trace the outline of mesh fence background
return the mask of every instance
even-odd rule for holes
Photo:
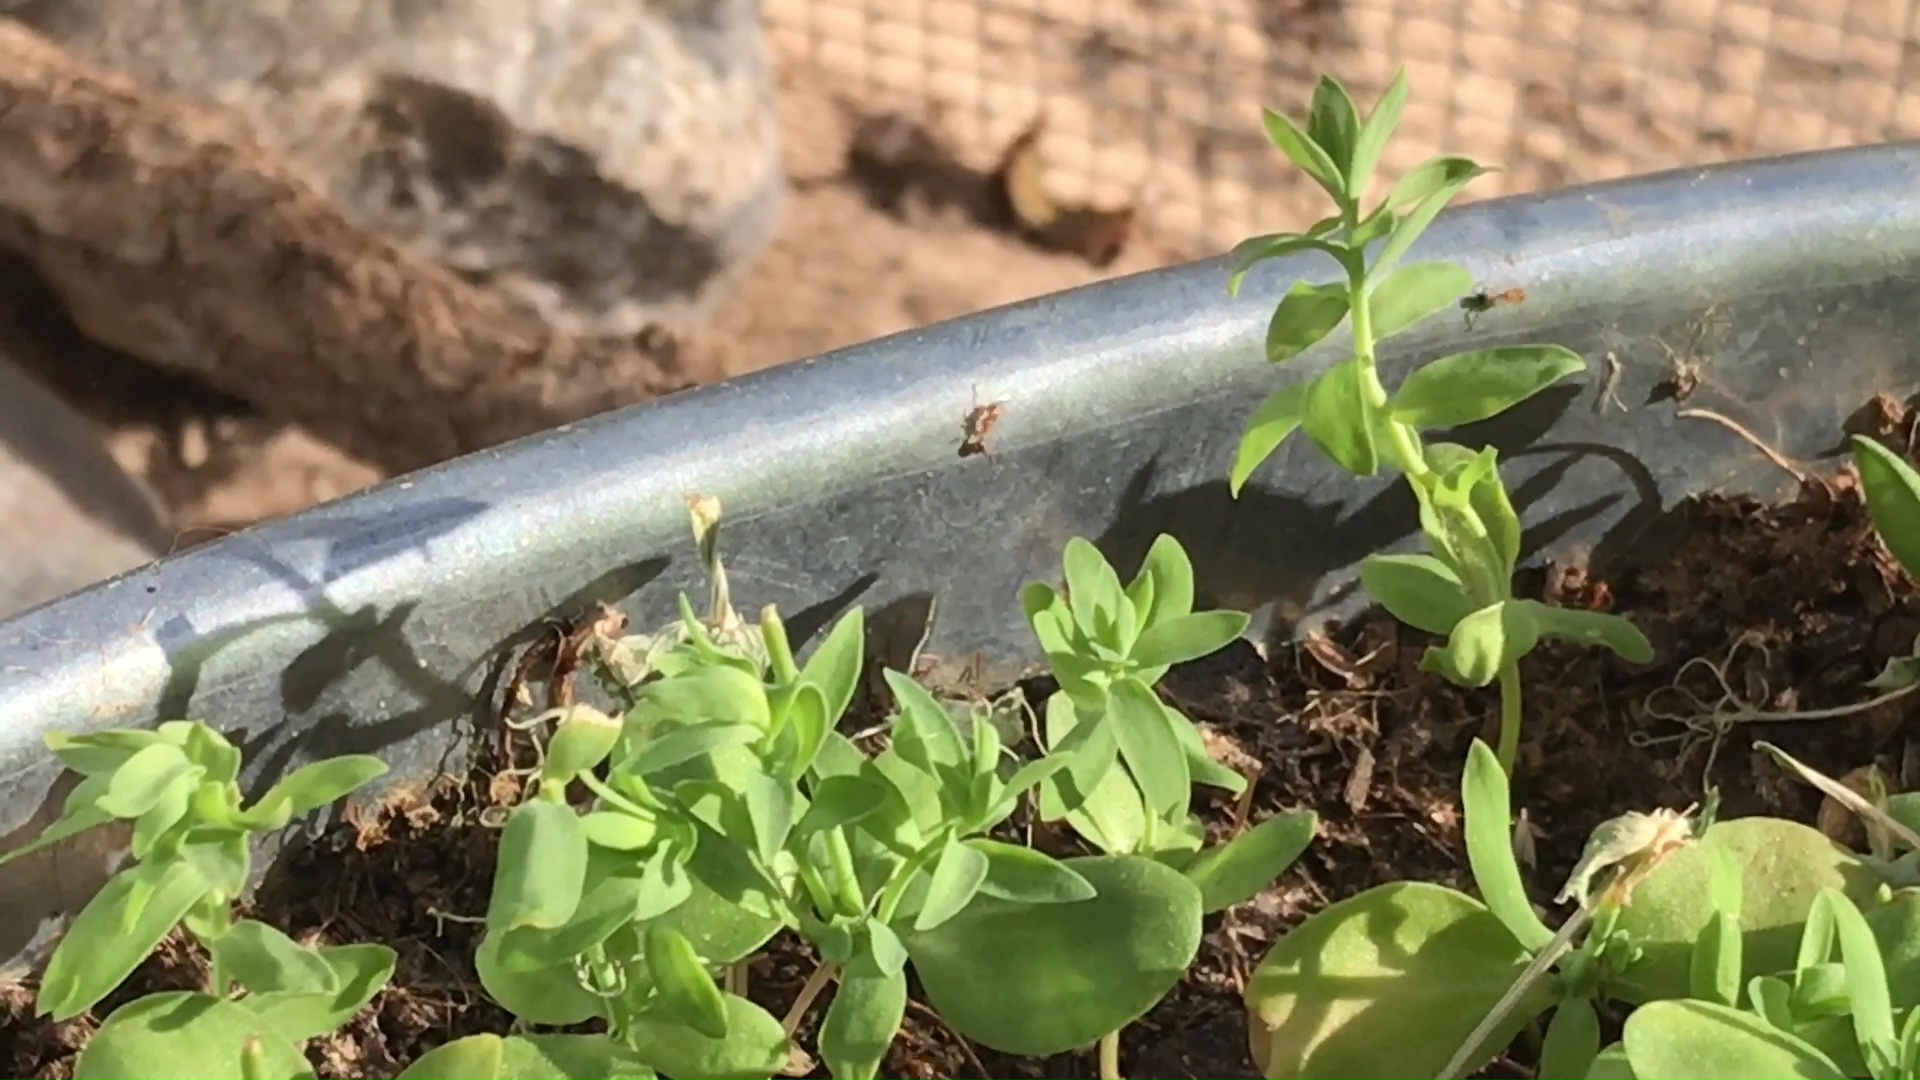
[[[1914,0],[765,0],[768,29],[781,66],[800,68],[861,108],[909,115],[936,128],[958,158],[989,169],[1008,143],[1044,111],[1048,184],[1062,199],[1137,205],[1156,232],[1217,250],[1253,232],[1304,225],[1322,214],[1319,199],[1265,141],[1257,118],[1262,105],[1302,118],[1313,82],[1323,71],[1340,77],[1365,109],[1404,64],[1413,92],[1381,170],[1383,181],[1436,152],[1460,153],[1504,168],[1468,189],[1481,198],[1714,161],[1892,140],[1920,134],[1920,55]]]

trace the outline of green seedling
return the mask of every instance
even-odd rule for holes
[[[1692,997],[1651,1002],[1634,1011],[1624,1024],[1621,1041],[1600,1054],[1608,1076],[1778,1076],[1912,1080],[1920,1076],[1920,1009],[1895,1002],[1883,953],[1889,950],[1888,937],[1841,891],[1827,886],[1813,896],[1793,967],[1778,974],[1755,975],[1746,985],[1747,1008],[1738,1007],[1739,954],[1721,952],[1695,970],[1719,969],[1698,979]],[[1911,951],[1911,931],[1891,947]],[[1722,939],[1737,944],[1737,934]]]
[[[1185,551],[1171,536],[1157,537],[1137,575],[1125,586],[1097,547],[1080,537],[1069,540],[1064,553],[1066,596],[1041,583],[1030,583],[1021,595],[1025,612],[1060,688],[1046,703],[1041,743],[1050,755],[1071,763],[1042,787],[1042,819],[1064,820],[1089,843],[1110,854],[1192,852],[1200,846],[1200,824],[1188,811],[1192,786],[1197,782],[1240,794],[1246,778],[1212,760],[1192,722],[1162,701],[1153,688],[1173,665],[1210,655],[1237,638],[1249,622],[1244,612],[1193,610],[1193,570]]]
[[[1193,784],[1203,784],[1242,794],[1248,781],[1211,758],[1195,725],[1159,697],[1153,688],[1173,665],[1210,655],[1241,635],[1249,620],[1243,612],[1195,611],[1192,564],[1177,540],[1163,534],[1153,543],[1139,572],[1125,585],[1097,547],[1080,537],[1069,541],[1063,554],[1066,596],[1041,583],[1029,583],[1023,594],[1023,607],[1060,688],[1047,702],[1041,740],[1049,760],[1063,764],[1041,783],[1040,818],[1065,822],[1086,841],[1114,857],[1146,857],[1180,870],[1199,892],[1193,918],[1246,900],[1281,875],[1310,842],[1318,821],[1309,810],[1279,815],[1221,845],[1204,849],[1201,821],[1189,811]],[[1118,1077],[1118,1026],[1100,1034],[1100,1076]],[[1197,921],[1181,937],[1198,939]]]
[[[905,1014],[909,964],[934,1008],[961,1033],[1002,1051],[1043,1057],[1106,1039],[1144,1012],[1176,983],[1197,952],[1204,913],[1248,897],[1291,862],[1312,836],[1312,815],[1274,819],[1213,850],[1187,845],[1178,866],[1138,853],[1059,859],[998,837],[1031,791],[1075,765],[1066,753],[1022,761],[992,722],[958,724],[946,705],[901,672],[882,673],[895,702],[883,749],[871,753],[837,730],[862,680],[864,625],[859,608],[844,616],[802,665],[774,608],[765,608],[750,635],[721,590],[702,619],[683,596],[681,625],[599,658],[625,711],[618,720],[580,704],[560,713],[533,794],[508,817],[478,965],[484,986],[526,1022],[562,1025],[600,1018],[623,1050],[664,1076],[769,1076],[786,1066],[792,1034],[818,994],[838,983],[820,1027],[819,1054],[836,1078],[873,1078]],[[1106,668],[1086,668],[1075,686],[1089,703],[1136,693],[1123,685],[1194,654],[1195,631],[1232,621],[1200,642],[1205,653],[1239,632],[1245,616],[1191,615],[1191,573],[1175,547],[1179,573],[1164,588],[1159,652],[1136,647],[1153,631],[1132,631]],[[809,941],[823,961],[786,1018],[775,1019],[729,988],[745,961],[782,927]],[[716,547],[718,505],[691,499],[710,577],[724,580]],[[579,786],[593,797],[583,814],[566,797]]]
[[[316,948],[297,944],[280,931],[256,921],[232,919],[232,906],[250,882],[252,841],[337,800],[386,772],[380,760],[359,754],[311,763],[289,774],[249,807],[244,805],[238,781],[242,754],[225,737],[202,722],[170,721],[152,730],[112,730],[77,736],[50,733],[46,743],[60,762],[83,778],[66,799],[62,815],[33,843],[0,857],[1,864],[113,822],[128,823],[131,865],[119,870],[74,919],[47,962],[37,998],[37,1011],[59,1022],[77,1017],[103,1000],[179,925],[209,953],[206,991],[148,995],[113,1010],[92,1035],[76,1066],[76,1077],[232,1075],[244,1055],[272,1076],[299,1076],[307,1069],[299,1045],[340,1025],[371,1000],[392,974],[396,953],[382,943]]]
[[[1300,1080],[1362,1076],[1435,1076],[1516,983],[1531,961],[1556,938],[1529,904],[1510,843],[1508,783],[1492,751],[1476,739],[1468,761],[1462,795],[1469,860],[1481,898],[1427,882],[1398,882],[1376,887],[1329,906],[1277,941],[1258,967],[1245,993],[1254,1058],[1266,1078]],[[1532,985],[1468,1056],[1468,1069],[1486,1063],[1524,1026],[1555,1003],[1552,992]]]
[[[1461,1076],[1485,1065],[1521,1031],[1549,1015],[1541,1048],[1552,1077],[1614,1067],[1619,1048],[1600,1048],[1597,1002],[1730,1001],[1737,996],[1739,974],[1790,971],[1814,898],[1827,888],[1872,903],[1884,887],[1867,863],[1803,824],[1767,817],[1707,823],[1671,813],[1627,814],[1596,829],[1559,899],[1579,902],[1577,912],[1556,932],[1546,926],[1529,902],[1507,833],[1510,806],[1506,775],[1490,748],[1476,740],[1469,758],[1462,793],[1464,835],[1478,898],[1430,883],[1402,882],[1376,887],[1317,913],[1274,945],[1246,990],[1254,1056],[1267,1077],[1300,1080],[1366,1075]],[[1869,913],[1888,940],[1898,940],[1909,917],[1920,927],[1919,889],[1913,912]],[[1902,960],[1897,985],[1909,978]],[[1665,1072],[1648,1075],[1731,1075]]]
[[[1377,371],[1377,345],[1453,305],[1474,289],[1470,272],[1447,261],[1402,262],[1415,240],[1467,183],[1488,170],[1464,157],[1438,156],[1408,171],[1372,210],[1363,210],[1363,196],[1408,95],[1404,70],[1363,122],[1345,88],[1329,77],[1318,82],[1305,130],[1278,112],[1265,112],[1266,131],[1274,145],[1330,195],[1336,212],[1301,233],[1270,234],[1245,241],[1232,252],[1229,288],[1236,293],[1247,271],[1260,261],[1310,251],[1326,254],[1344,273],[1332,284],[1297,282],[1276,307],[1267,332],[1266,358],[1276,364],[1296,358],[1346,324],[1350,330],[1350,353],[1321,374],[1275,391],[1255,410],[1232,467],[1231,486],[1236,496],[1254,471],[1297,429],[1345,471],[1368,478],[1390,467],[1404,473],[1418,500],[1428,555],[1372,555],[1362,563],[1361,580],[1371,596],[1402,622],[1445,639],[1445,645],[1427,650],[1421,666],[1472,689],[1498,681],[1502,705],[1498,760],[1510,772],[1517,752],[1522,710],[1518,662],[1544,638],[1603,645],[1635,663],[1651,660],[1651,645],[1627,620],[1608,614],[1560,609],[1512,597],[1511,579],[1520,554],[1520,525],[1498,472],[1495,450],[1421,441],[1421,429],[1460,427],[1498,415],[1586,367],[1583,358],[1559,345],[1504,346],[1447,356],[1413,371],[1390,396]]]

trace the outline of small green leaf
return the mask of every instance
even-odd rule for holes
[[[1194,595],[1194,574],[1191,562],[1180,542],[1171,535],[1163,533],[1156,536],[1136,576],[1152,578],[1154,585],[1150,610],[1143,613],[1143,624],[1153,624],[1187,614],[1192,611]]]
[[[1452,632],[1444,650],[1429,650],[1428,654],[1441,674],[1460,685],[1470,688],[1484,687],[1492,682],[1503,665],[1517,661],[1537,646],[1540,634],[1539,623],[1525,603],[1503,601],[1478,610],[1461,619]]]
[[[490,930],[482,939],[474,954],[475,968],[483,988],[496,1003],[527,1023],[561,1026],[581,1023],[600,1015],[603,1007],[601,999],[581,985],[575,960],[571,958],[548,967],[531,970],[508,970],[501,961],[501,943],[506,935]]]
[[[887,802],[891,793],[890,785],[868,776],[854,775],[832,775],[824,778],[814,785],[808,807],[792,831],[798,840],[824,830],[856,823],[879,811]]]
[[[1309,382],[1296,382],[1283,387],[1267,397],[1255,411],[1238,445],[1230,479],[1230,492],[1236,499],[1251,475],[1303,422],[1307,396],[1313,384]]]
[[[129,1076],[159,1080],[204,1080],[211,1077],[255,1076],[259,1080],[310,1080],[313,1074],[303,1054],[288,1040],[267,1028],[260,1019],[236,1003],[203,994],[173,991],[145,995],[117,1008],[89,1035],[73,1067],[75,1080],[123,1080]],[[251,1071],[242,1060],[250,1039],[254,1041]]]
[[[541,970],[565,961],[571,961],[641,915],[643,879],[632,872],[632,857],[608,851],[592,853],[582,899],[566,923],[555,928],[520,927],[493,934],[498,938],[497,957],[501,971],[516,972]],[[665,852],[659,852],[646,864],[653,865]],[[682,882],[680,899],[689,889]]]
[[[1601,1032],[1598,1018],[1590,999],[1574,998],[1561,1001],[1549,1022],[1541,1051],[1538,1074],[1542,1078],[1585,1078],[1601,1050]]]
[[[1228,288],[1229,296],[1236,296],[1248,271],[1260,262],[1310,250],[1320,251],[1338,259],[1343,255],[1345,248],[1318,235],[1305,235],[1289,233],[1277,233],[1253,237],[1236,245],[1229,254],[1227,259],[1229,270]]]
[[[746,775],[743,794],[743,801],[752,825],[755,850],[763,865],[770,867],[775,865],[797,818],[796,793],[791,784],[762,772],[755,771]]]
[[[185,738],[171,738],[162,732],[139,729],[111,729],[90,734],[74,735],[56,731],[47,732],[43,737],[44,743],[60,762],[73,771],[88,777],[111,775],[136,753],[150,746],[164,744],[184,748]]]
[[[1441,158],[1440,162],[1465,162],[1464,168],[1441,165],[1439,184],[1397,221],[1377,255],[1369,272],[1377,277],[1393,268],[1444,207],[1469,181],[1489,170],[1462,159]],[[1408,181],[1433,164],[1429,162],[1412,170],[1397,183],[1389,199],[1389,206],[1397,205],[1396,198],[1408,185]]]
[[[800,673],[800,680],[815,687],[820,693],[826,707],[826,728],[831,729],[845,713],[857,690],[864,660],[865,634],[863,610],[855,606],[842,617],[808,659]]]
[[[1343,182],[1341,189],[1333,193],[1337,199],[1344,199],[1348,186],[1345,182],[1349,174],[1360,126],[1355,104],[1346,89],[1331,75],[1323,75],[1317,82],[1312,98],[1308,129],[1309,137],[1325,151]]]
[[[1886,972],[1879,943],[1857,907],[1839,889],[1824,888],[1819,903],[1830,905],[1847,981],[1847,992],[1856,1040],[1874,1077],[1895,1076],[1900,1062],[1900,1042],[1896,1033]]]
[[[140,863],[116,873],[74,919],[48,961],[37,998],[38,1010],[58,1023],[80,1016],[114,990],[209,891],[207,881],[186,862]]]
[[[1406,171],[1394,185],[1386,201],[1386,207],[1390,209],[1413,203],[1422,203],[1446,189],[1456,192],[1468,182],[1489,170],[1466,158],[1454,156],[1439,156],[1427,160]]]
[[[1690,975],[1691,996],[1696,999],[1732,1006],[1738,1005],[1741,973],[1740,934],[1736,916],[1724,911],[1715,911],[1694,945]]]
[[[979,890],[983,895],[1017,903],[1030,904],[1074,903],[1090,899],[1095,895],[1094,887],[1083,877],[1066,864],[1034,849],[979,837],[966,840],[966,845],[986,857],[987,871]]]
[[[1126,1026],[1155,1004],[1183,978],[1199,947],[1202,917],[1199,891],[1178,872],[1147,857],[1109,856],[1066,860],[1065,865],[1091,884],[1097,895],[1079,903],[1021,904],[984,896],[931,932],[905,934],[905,942],[929,1003],[961,1034],[1003,1053],[1038,1058],[1077,1049]]]
[[[793,740],[793,752],[790,760],[784,764],[781,774],[785,779],[796,780],[809,769],[834,722],[830,717],[827,699],[817,686],[803,682],[794,691],[787,708],[787,728]]]
[[[1298,356],[1333,332],[1348,317],[1350,299],[1346,283],[1318,284],[1300,281],[1291,286],[1269,320],[1265,349],[1268,362],[1280,363]]]
[[[566,804],[537,799],[516,806],[502,832],[498,860],[486,921],[489,929],[504,931],[522,927],[553,928],[567,924],[579,904],[584,886],[589,848],[578,814]]]
[[[617,810],[601,810],[583,815],[581,819],[583,832],[590,844],[614,850],[632,852],[639,851],[652,845],[660,836],[659,825],[654,821]]]
[[[1400,266],[1373,287],[1368,302],[1375,342],[1385,340],[1454,305],[1460,296],[1472,290],[1474,283],[1471,273],[1461,266],[1446,261],[1423,261]]]
[[[1356,476],[1370,478],[1379,472],[1379,459],[1375,423],[1375,410],[1368,400],[1367,391],[1370,369],[1363,358],[1354,357],[1333,365],[1311,383],[1307,393],[1302,425],[1304,431],[1337,465]]]
[[[565,786],[571,783],[581,774],[598,768],[614,750],[623,733],[623,723],[590,705],[576,703],[562,711],[547,742],[541,768],[541,783]]]
[[[469,1035],[439,1046],[420,1057],[398,1076],[398,1080],[653,1080],[653,1072],[607,1036],[549,1034],[501,1036],[490,1034]]]
[[[1211,914],[1253,898],[1271,885],[1291,866],[1312,840],[1317,827],[1317,816],[1310,810],[1300,810],[1271,817],[1221,845],[1203,849],[1196,858],[1185,866],[1182,873],[1200,889],[1204,911]]]
[[[1859,475],[1872,522],[1890,552],[1910,576],[1920,577],[1920,476],[1900,455],[1874,439],[1857,435],[1852,437],[1854,463]]]
[[[771,715],[764,684],[756,676],[729,664],[703,667],[648,684],[641,692],[641,703],[645,715],[673,719],[684,723],[719,722],[749,724],[763,731],[769,727]]]
[[[1528,399],[1559,380],[1586,369],[1583,358],[1559,345],[1529,345],[1497,348],[1445,357],[1419,368],[1404,380],[1390,407],[1394,419],[1420,429],[1457,427],[1491,418]]]
[[[1753,1014],[1710,1002],[1691,1000],[1660,1000],[1643,1005],[1626,1018],[1622,1041],[1634,1074],[1639,1077],[1685,1077],[1703,1080],[1751,1080],[1756,1077],[1791,1077],[1806,1080],[1844,1080],[1845,1074],[1830,1060],[1805,1041],[1769,1025]]]
[[[645,1048],[646,1059],[661,1075],[678,1080],[768,1080],[786,1067],[791,1045],[779,1020],[745,998],[725,994],[727,1036],[710,1039],[686,1025],[646,1013],[635,1019],[629,1029],[633,1045]]]
[[[1191,780],[1183,750],[1158,697],[1148,686],[1133,677],[1118,680],[1112,688],[1108,716],[1121,756],[1138,785],[1150,811],[1165,819],[1184,811],[1190,799]]]
[[[347,755],[314,762],[296,769],[273,786],[255,805],[254,809],[284,806],[290,817],[299,817],[332,804],[387,772],[388,766],[378,758],[367,755]]]
[[[888,668],[882,675],[895,698],[899,711],[892,730],[892,745],[900,757],[926,772],[937,776],[941,767],[957,767],[967,760],[968,754],[957,727],[947,709],[922,686],[906,674]]]
[[[1337,198],[1344,198],[1345,182],[1340,170],[1328,153],[1285,116],[1270,109],[1264,109],[1263,122],[1269,140],[1328,193]]]
[[[1530,959],[1505,926],[1476,901],[1454,890],[1426,882],[1408,881],[1380,886],[1332,904],[1280,939],[1262,960],[1246,990],[1251,1049],[1262,1076],[1292,1080],[1346,1080],[1357,1077],[1434,1077],[1511,987]],[[1543,986],[1526,996],[1465,1066],[1468,1076],[1487,1062],[1553,1000]]]
[[[1602,1049],[1594,1059],[1589,1071],[1585,1074],[1586,1080],[1640,1080],[1633,1071],[1624,1047],[1621,1043],[1615,1042]]]
[[[287,990],[261,993],[247,983],[248,993],[238,1000],[278,1036],[298,1043],[334,1032],[367,1005],[387,983],[393,973],[397,954],[383,944],[366,943],[317,950],[319,956],[330,968],[335,989],[330,992]]]
[[[1361,199],[1390,137],[1399,120],[1409,93],[1409,85],[1405,69],[1402,67],[1367,117],[1355,138],[1352,158],[1347,171],[1347,196],[1355,202]]]
[[[619,766],[620,770],[638,777],[650,776],[702,757],[728,746],[747,745],[758,741],[765,733],[765,728],[748,723],[660,720],[647,725],[644,737]]]
[[[1117,616],[1125,599],[1125,592],[1115,572],[1105,557],[1094,544],[1080,537],[1073,537],[1064,545],[1063,562],[1073,617],[1081,632],[1092,640],[1115,646],[1120,643],[1108,640],[1107,629],[1118,624]]]
[[[302,947],[277,929],[254,920],[239,920],[223,935],[212,943],[211,951],[223,969],[238,980],[249,993],[288,991],[332,993],[339,988],[335,973],[316,951]]]
[[[1425,632],[1442,636],[1449,635],[1461,619],[1472,613],[1473,606],[1460,579],[1450,567],[1430,554],[1370,555],[1363,559],[1360,568],[1360,579],[1367,593],[1399,621]]]
[[[844,970],[819,1033],[819,1049],[835,1080],[874,1080],[900,1026],[907,1003],[907,981],[903,967],[888,974]]]
[[[1138,668],[1154,668],[1174,665],[1209,656],[1238,638],[1249,622],[1249,616],[1242,612],[1220,610],[1199,612],[1170,617],[1148,625],[1135,642],[1128,659]]]
[[[1537,623],[1541,637],[1580,644],[1606,647],[1627,661],[1638,664],[1651,663],[1654,653],[1650,641],[1627,618],[1606,613],[1549,606],[1533,601],[1518,601],[1527,605]]]
[[[1493,751],[1481,740],[1475,739],[1471,745],[1462,786],[1463,829],[1471,872],[1487,908],[1529,953],[1538,952],[1554,935],[1532,908],[1512,849],[1510,788],[1508,778]]]
[[[729,1012],[724,996],[686,937],[674,928],[653,922],[646,931],[646,962],[656,990],[655,1005],[663,1015],[682,1023],[709,1039],[726,1039],[729,1033]]]
[[[194,765],[178,746],[162,743],[149,746],[133,754],[113,773],[105,791],[94,803],[101,810],[121,820],[138,818],[159,803],[170,788],[177,784],[193,785],[205,769]]]
[[[950,833],[944,847],[934,865],[925,898],[913,924],[916,931],[930,931],[956,916],[970,904],[982,888],[990,868],[989,858],[983,853]]]

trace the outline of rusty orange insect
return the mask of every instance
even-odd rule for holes
[[[1474,316],[1488,311],[1495,307],[1513,305],[1525,302],[1527,295],[1525,288],[1514,287],[1495,293],[1483,290],[1464,297],[1459,301],[1459,305],[1466,313],[1467,324],[1471,327]]]
[[[963,458],[988,453],[985,440],[1001,420],[1005,401],[997,401],[983,404],[979,402],[976,387],[973,406],[963,421],[963,440],[959,449],[959,456]]]

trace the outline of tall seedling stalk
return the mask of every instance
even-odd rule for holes
[[[1378,345],[1471,294],[1475,284],[1467,269],[1446,261],[1402,262],[1414,241],[1464,185],[1488,170],[1464,157],[1436,156],[1404,174],[1381,203],[1363,213],[1362,196],[1407,100],[1408,86],[1403,70],[1363,122],[1345,88],[1326,76],[1317,85],[1306,130],[1271,109],[1263,114],[1269,139],[1332,198],[1335,212],[1301,233],[1277,233],[1246,240],[1232,252],[1229,289],[1236,294],[1248,269],[1264,260],[1311,250],[1330,256],[1344,273],[1335,283],[1294,282],[1274,311],[1266,338],[1266,359],[1277,364],[1301,355],[1345,323],[1350,327],[1350,354],[1312,379],[1283,386],[1258,407],[1240,444],[1230,480],[1236,498],[1254,470],[1298,428],[1338,465],[1356,476],[1373,477],[1385,466],[1404,473],[1418,500],[1428,555],[1369,555],[1360,568],[1367,592],[1400,621],[1447,639],[1424,654],[1421,667],[1472,689],[1499,682],[1502,721],[1496,758],[1510,774],[1517,754],[1522,708],[1518,661],[1545,637],[1600,644],[1637,663],[1651,659],[1651,645],[1629,622],[1615,615],[1555,608],[1513,596],[1511,581],[1520,553],[1520,524],[1497,470],[1496,450],[1421,440],[1422,428],[1452,428],[1489,419],[1587,366],[1581,357],[1561,345],[1506,346],[1451,355],[1414,370],[1391,395],[1376,369]]]

